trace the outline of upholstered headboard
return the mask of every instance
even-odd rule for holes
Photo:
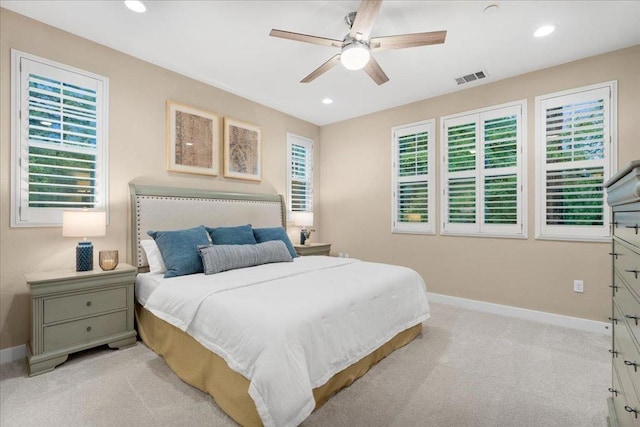
[[[149,238],[147,232],[151,230],[175,230],[203,225],[212,227],[250,224],[255,228],[266,227],[285,226],[285,205],[282,195],[273,194],[229,193],[205,190],[150,186],[130,183],[131,209],[131,246],[132,262],[140,269],[148,266],[147,260],[140,244],[141,240]]]

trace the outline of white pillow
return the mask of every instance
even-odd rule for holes
[[[156,242],[151,239],[140,240],[140,243],[145,252],[151,273],[166,273],[166,267]]]

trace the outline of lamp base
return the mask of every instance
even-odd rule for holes
[[[304,230],[300,232],[300,244],[303,245],[304,245],[307,238],[306,239],[306,234]]]
[[[92,243],[87,241],[82,241],[84,242],[79,242],[76,248],[76,271],[88,271],[93,270],[93,248]]]

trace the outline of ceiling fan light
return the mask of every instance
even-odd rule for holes
[[[368,48],[364,43],[354,42],[343,47],[340,58],[342,65],[349,70],[359,70],[365,67],[370,58],[370,53]]]

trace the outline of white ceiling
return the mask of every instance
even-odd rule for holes
[[[348,71],[339,65],[309,84],[300,84],[300,80],[340,50],[335,48],[269,37],[270,29],[275,28],[341,40],[348,31],[343,18],[347,13],[357,10],[360,1],[145,1],[147,12],[143,14],[132,13],[118,0],[20,1],[0,0],[0,6],[244,97],[316,124],[323,125],[598,54],[640,44],[640,1],[402,1],[388,0],[383,3],[372,31],[372,37],[430,31],[448,30],[446,42],[442,45],[379,52],[374,55],[391,80],[379,87],[362,71]],[[489,78],[458,87],[453,78],[485,69]],[[531,35],[540,24],[553,23],[557,30],[548,37],[537,39]],[[493,13],[485,13],[484,8],[492,3],[500,6]],[[326,96],[335,100],[331,106],[320,103]]]

